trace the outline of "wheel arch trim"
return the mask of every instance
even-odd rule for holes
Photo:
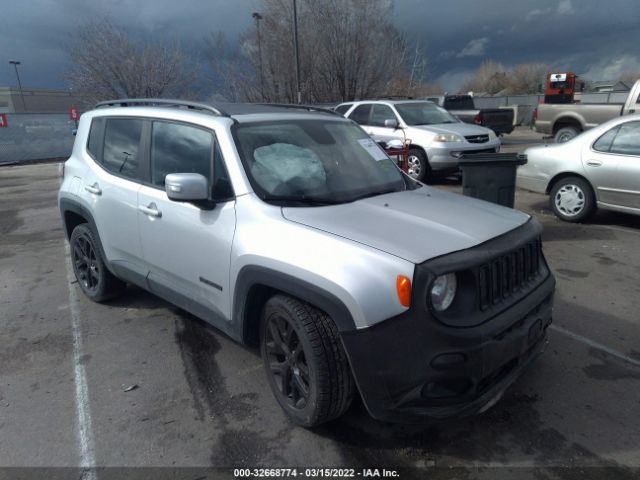
[[[335,323],[340,332],[356,330],[356,326],[352,314],[344,303],[334,294],[306,281],[270,268],[254,265],[249,265],[242,268],[237,275],[235,284],[232,307],[232,317],[237,326],[239,335],[244,344],[251,336],[251,330],[253,326],[252,319],[247,317],[252,313],[247,307],[251,305],[249,295],[253,287],[262,286],[294,297],[306,302],[327,313]]]
[[[112,266],[108,260],[101,242],[101,238],[98,231],[96,223],[92,215],[88,209],[78,202],[67,198],[60,198],[59,202],[59,206],[62,218],[64,229],[68,240],[70,239],[72,231],[71,231],[67,222],[66,214],[70,212],[84,218],[95,235],[98,249],[103,261],[111,273],[115,275]]]

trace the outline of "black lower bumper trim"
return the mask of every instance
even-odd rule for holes
[[[523,299],[493,319],[477,327],[464,328],[448,327],[418,309],[411,309],[404,314],[385,321],[372,327],[342,334],[343,343],[350,360],[355,379],[369,413],[376,419],[399,422],[414,422],[426,418],[440,418],[478,413],[492,406],[546,346],[546,329],[550,325],[555,281],[551,274]]]

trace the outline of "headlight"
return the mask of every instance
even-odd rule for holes
[[[493,130],[489,130],[489,141],[494,140],[498,137],[497,136]]]
[[[437,277],[432,286],[430,294],[431,296],[431,301],[434,307],[438,311],[443,311],[449,308],[455,297],[457,286],[456,275],[452,273]]]
[[[435,142],[461,142],[464,140],[459,135],[453,134],[438,134],[434,139]]]

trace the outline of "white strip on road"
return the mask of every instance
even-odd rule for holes
[[[572,332],[554,324],[548,327],[575,340],[588,345],[594,348],[602,351],[608,354],[632,365],[640,367],[640,361],[592,340],[588,338]]]
[[[83,342],[79,319],[77,290],[73,283],[76,279],[72,271],[69,246],[65,241],[65,261],[69,292],[69,302],[71,317],[73,337],[73,352],[75,391],[78,427],[77,432],[80,457],[80,467],[86,469],[81,478],[85,480],[96,480],[95,468],[96,467],[91,415],[90,411],[86,369],[81,360],[83,353]]]

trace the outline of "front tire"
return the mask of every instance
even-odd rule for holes
[[[596,201],[594,192],[590,184],[583,179],[578,177],[567,177],[561,179],[554,184],[550,193],[550,207],[556,216],[564,221],[576,223],[584,221],[592,215],[596,209]]]
[[[563,127],[558,130],[555,135],[555,143],[564,143],[569,141],[576,137],[580,132],[576,128],[572,127]]]
[[[261,320],[261,352],[269,384],[278,402],[287,415],[297,424],[306,427],[313,427],[341,416],[350,406],[355,390],[354,383],[346,356],[340,340],[336,325],[327,314],[309,305],[289,296],[278,294],[269,299],[263,309]]]
[[[84,293],[93,301],[100,302],[116,297],[124,290],[125,283],[114,276],[107,268],[98,248],[98,243],[95,235],[87,223],[75,227],[69,239],[71,259],[75,276]]]
[[[431,171],[426,155],[421,149],[411,149],[408,158],[408,174],[413,178],[421,182],[425,182]]]

